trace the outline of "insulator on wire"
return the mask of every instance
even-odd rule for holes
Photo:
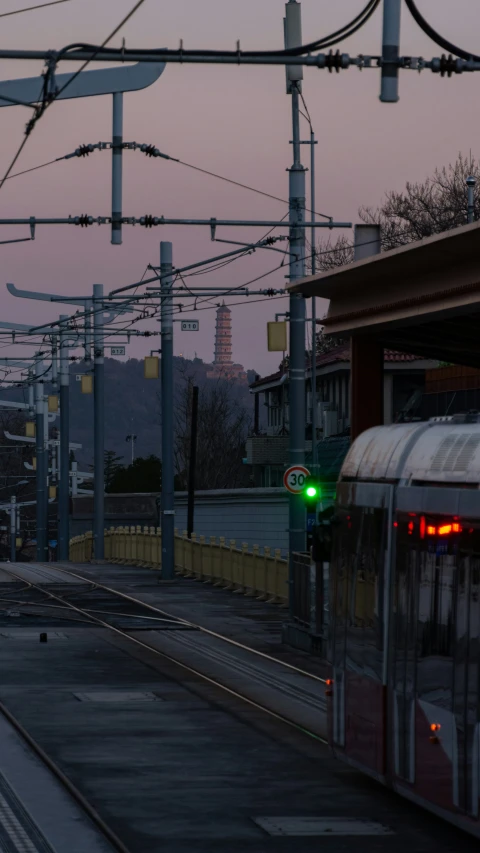
[[[140,149],[146,156],[151,157],[159,156],[159,153],[157,148],[152,144],[147,145],[143,143],[140,147]]]
[[[338,50],[334,53],[330,50],[329,54],[325,56],[325,66],[330,73],[334,70],[338,73],[340,69],[344,68],[344,55]]]
[[[94,151],[94,146],[91,144],[87,145],[82,145],[78,148],[76,149],[75,154],[78,157],[86,157],[91,153]]]
[[[449,54],[448,57],[443,53],[439,61],[437,59],[437,67],[431,69],[438,71],[443,78],[446,74],[450,78],[453,74],[462,73],[463,70],[462,61]]]
[[[159,224],[159,219],[151,215],[147,215],[139,219],[139,224],[147,228],[151,228]]]
[[[82,227],[88,227],[88,226],[93,224],[93,217],[90,216],[86,214],[84,214],[74,218],[76,219],[74,220],[76,225],[80,225]]]

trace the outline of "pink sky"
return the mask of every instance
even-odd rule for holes
[[[422,180],[436,168],[454,160],[459,151],[479,155],[480,115],[477,105],[480,74],[444,79],[430,73],[402,73],[399,105],[383,105],[378,102],[379,73],[352,69],[337,75],[307,69],[303,89],[317,135],[317,209],[344,221],[356,221],[359,205],[377,205],[387,189],[401,189],[407,180]],[[283,68],[170,65],[152,88],[125,96],[124,139],[152,143],[170,154],[286,199],[290,158],[290,101],[285,92]],[[83,230],[62,226],[38,229],[35,243],[1,246],[0,303],[4,320],[36,323],[53,319],[64,309],[15,299],[3,291],[5,282],[12,281],[22,288],[87,295],[93,282],[103,282],[107,290],[138,280],[148,263],[158,263],[160,238],[174,242],[174,261],[180,267],[228,249],[210,242],[208,229],[174,227],[152,230],[125,228],[123,246],[111,247],[108,226]],[[182,37],[186,48],[233,48],[239,38],[243,49],[282,47],[283,0],[174,0],[148,0],[123,32],[129,47],[176,47]],[[124,156],[124,215],[152,214],[188,218],[283,218],[286,206],[162,160],[151,161],[132,151]],[[8,182],[0,192],[0,217],[57,216],[110,214],[110,155],[96,152],[86,161],[70,160]],[[2,45],[11,48],[57,48],[74,41],[101,42],[133,4],[133,0],[73,0],[66,4],[2,20]],[[37,126],[16,168],[22,170],[74,150],[80,144],[111,138],[111,98],[55,103]],[[264,374],[276,369],[279,357],[266,351],[266,322],[286,308],[287,300],[233,308],[234,359]],[[419,8],[436,28],[463,47],[478,50],[472,35],[480,30],[480,11],[474,0],[419,0]],[[304,40],[322,36],[351,19],[365,5],[363,0],[303,0]],[[264,251],[195,282],[233,287],[276,266],[279,255]],[[176,333],[175,352],[212,360],[215,311],[199,313],[200,333]],[[27,111],[19,107],[0,110],[1,169],[6,168],[21,139]],[[430,57],[442,53],[417,28],[403,9],[402,53]],[[362,31],[343,45],[351,54],[380,52],[381,15],[379,11]],[[2,62],[1,79],[29,76],[41,72],[40,63]],[[220,231],[219,237],[250,241],[262,236],[259,229]],[[260,286],[280,288],[285,284],[282,270],[267,278]],[[147,353],[152,344],[137,341],[128,351],[137,358]],[[3,228],[0,238],[28,236],[21,228]],[[4,0],[2,11],[23,8],[25,0]]]

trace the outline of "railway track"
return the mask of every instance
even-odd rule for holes
[[[1,566],[1,570],[23,586],[5,599],[19,608],[19,612],[31,614],[40,611],[73,621],[100,627],[126,639],[134,645],[155,654],[269,716],[319,741],[326,743],[326,724],[325,679],[196,623],[176,616],[126,593],[64,568],[37,566],[33,569],[28,564],[17,572],[9,564]],[[58,582],[51,583],[56,574],[68,581],[60,592]],[[137,635],[140,631],[145,632],[142,638]],[[37,599],[32,600],[32,593],[36,593]],[[31,580],[33,574],[40,582]]]

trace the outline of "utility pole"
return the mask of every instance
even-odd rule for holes
[[[293,164],[289,172],[289,225],[290,259],[289,279],[291,283],[303,277],[305,272],[305,170],[301,162],[299,98],[303,73],[302,66],[291,65],[286,68],[287,92],[291,95],[292,111],[292,126]],[[303,465],[305,460],[305,302],[303,296],[291,292],[289,302],[290,324],[289,400],[290,441],[289,446],[290,465]],[[302,496],[289,495],[289,593],[290,608],[293,603],[294,579],[293,552],[304,552],[306,545],[305,509]],[[286,5],[285,32],[285,47],[290,48],[301,45],[301,5],[294,0],[290,0]]]
[[[317,351],[316,344],[316,297],[312,296],[312,352],[311,375],[312,399],[312,467],[314,476],[318,474],[317,437],[317,405],[316,382],[317,377],[316,362]],[[313,128],[310,124],[310,142],[311,150],[310,163],[311,179],[310,202],[311,212],[310,217],[312,223],[315,221],[315,148],[316,142]],[[311,268],[312,276],[316,274],[316,262],[315,229],[312,224],[311,231]]]
[[[198,404],[199,386],[193,386],[192,391],[191,428],[189,463],[188,484],[187,532],[188,537],[190,540],[194,529],[195,482],[196,466],[197,440]],[[255,394],[255,399],[259,396]]]
[[[35,362],[35,403],[36,425],[36,534],[37,541],[36,554],[37,561],[41,562],[46,561],[47,536],[46,523],[47,512],[46,483],[45,425],[43,391],[43,384],[40,379],[42,373],[43,363],[39,354]]]
[[[16,515],[16,497],[11,495],[10,502],[10,558],[11,562],[16,562],[16,534],[17,530]]]
[[[96,560],[104,560],[104,351],[103,328],[103,284],[94,284],[93,289],[93,314],[94,374],[94,513],[93,536],[94,556]]]
[[[68,315],[60,315],[60,341],[59,364],[60,398],[60,449],[58,511],[58,559],[64,561],[69,559],[69,517],[70,511],[69,488],[69,469],[70,465],[69,454],[69,367],[68,356],[69,350],[67,337],[68,333],[66,323],[68,319]]]
[[[162,422],[162,486],[161,509],[162,559],[161,572],[162,580],[173,580],[175,575],[174,544],[174,480],[173,447],[174,434],[173,423],[173,315],[172,292],[173,281],[172,272],[172,243],[161,241],[160,246],[161,341],[161,400]]]
[[[113,97],[112,146],[112,210],[111,233],[111,244],[118,245],[122,243],[122,172],[123,150],[123,92],[114,92]]]

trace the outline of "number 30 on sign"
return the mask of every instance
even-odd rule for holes
[[[306,478],[310,475],[310,471],[303,466],[292,466],[284,473],[283,482],[286,489],[293,494],[299,494],[302,492],[305,485]]]

